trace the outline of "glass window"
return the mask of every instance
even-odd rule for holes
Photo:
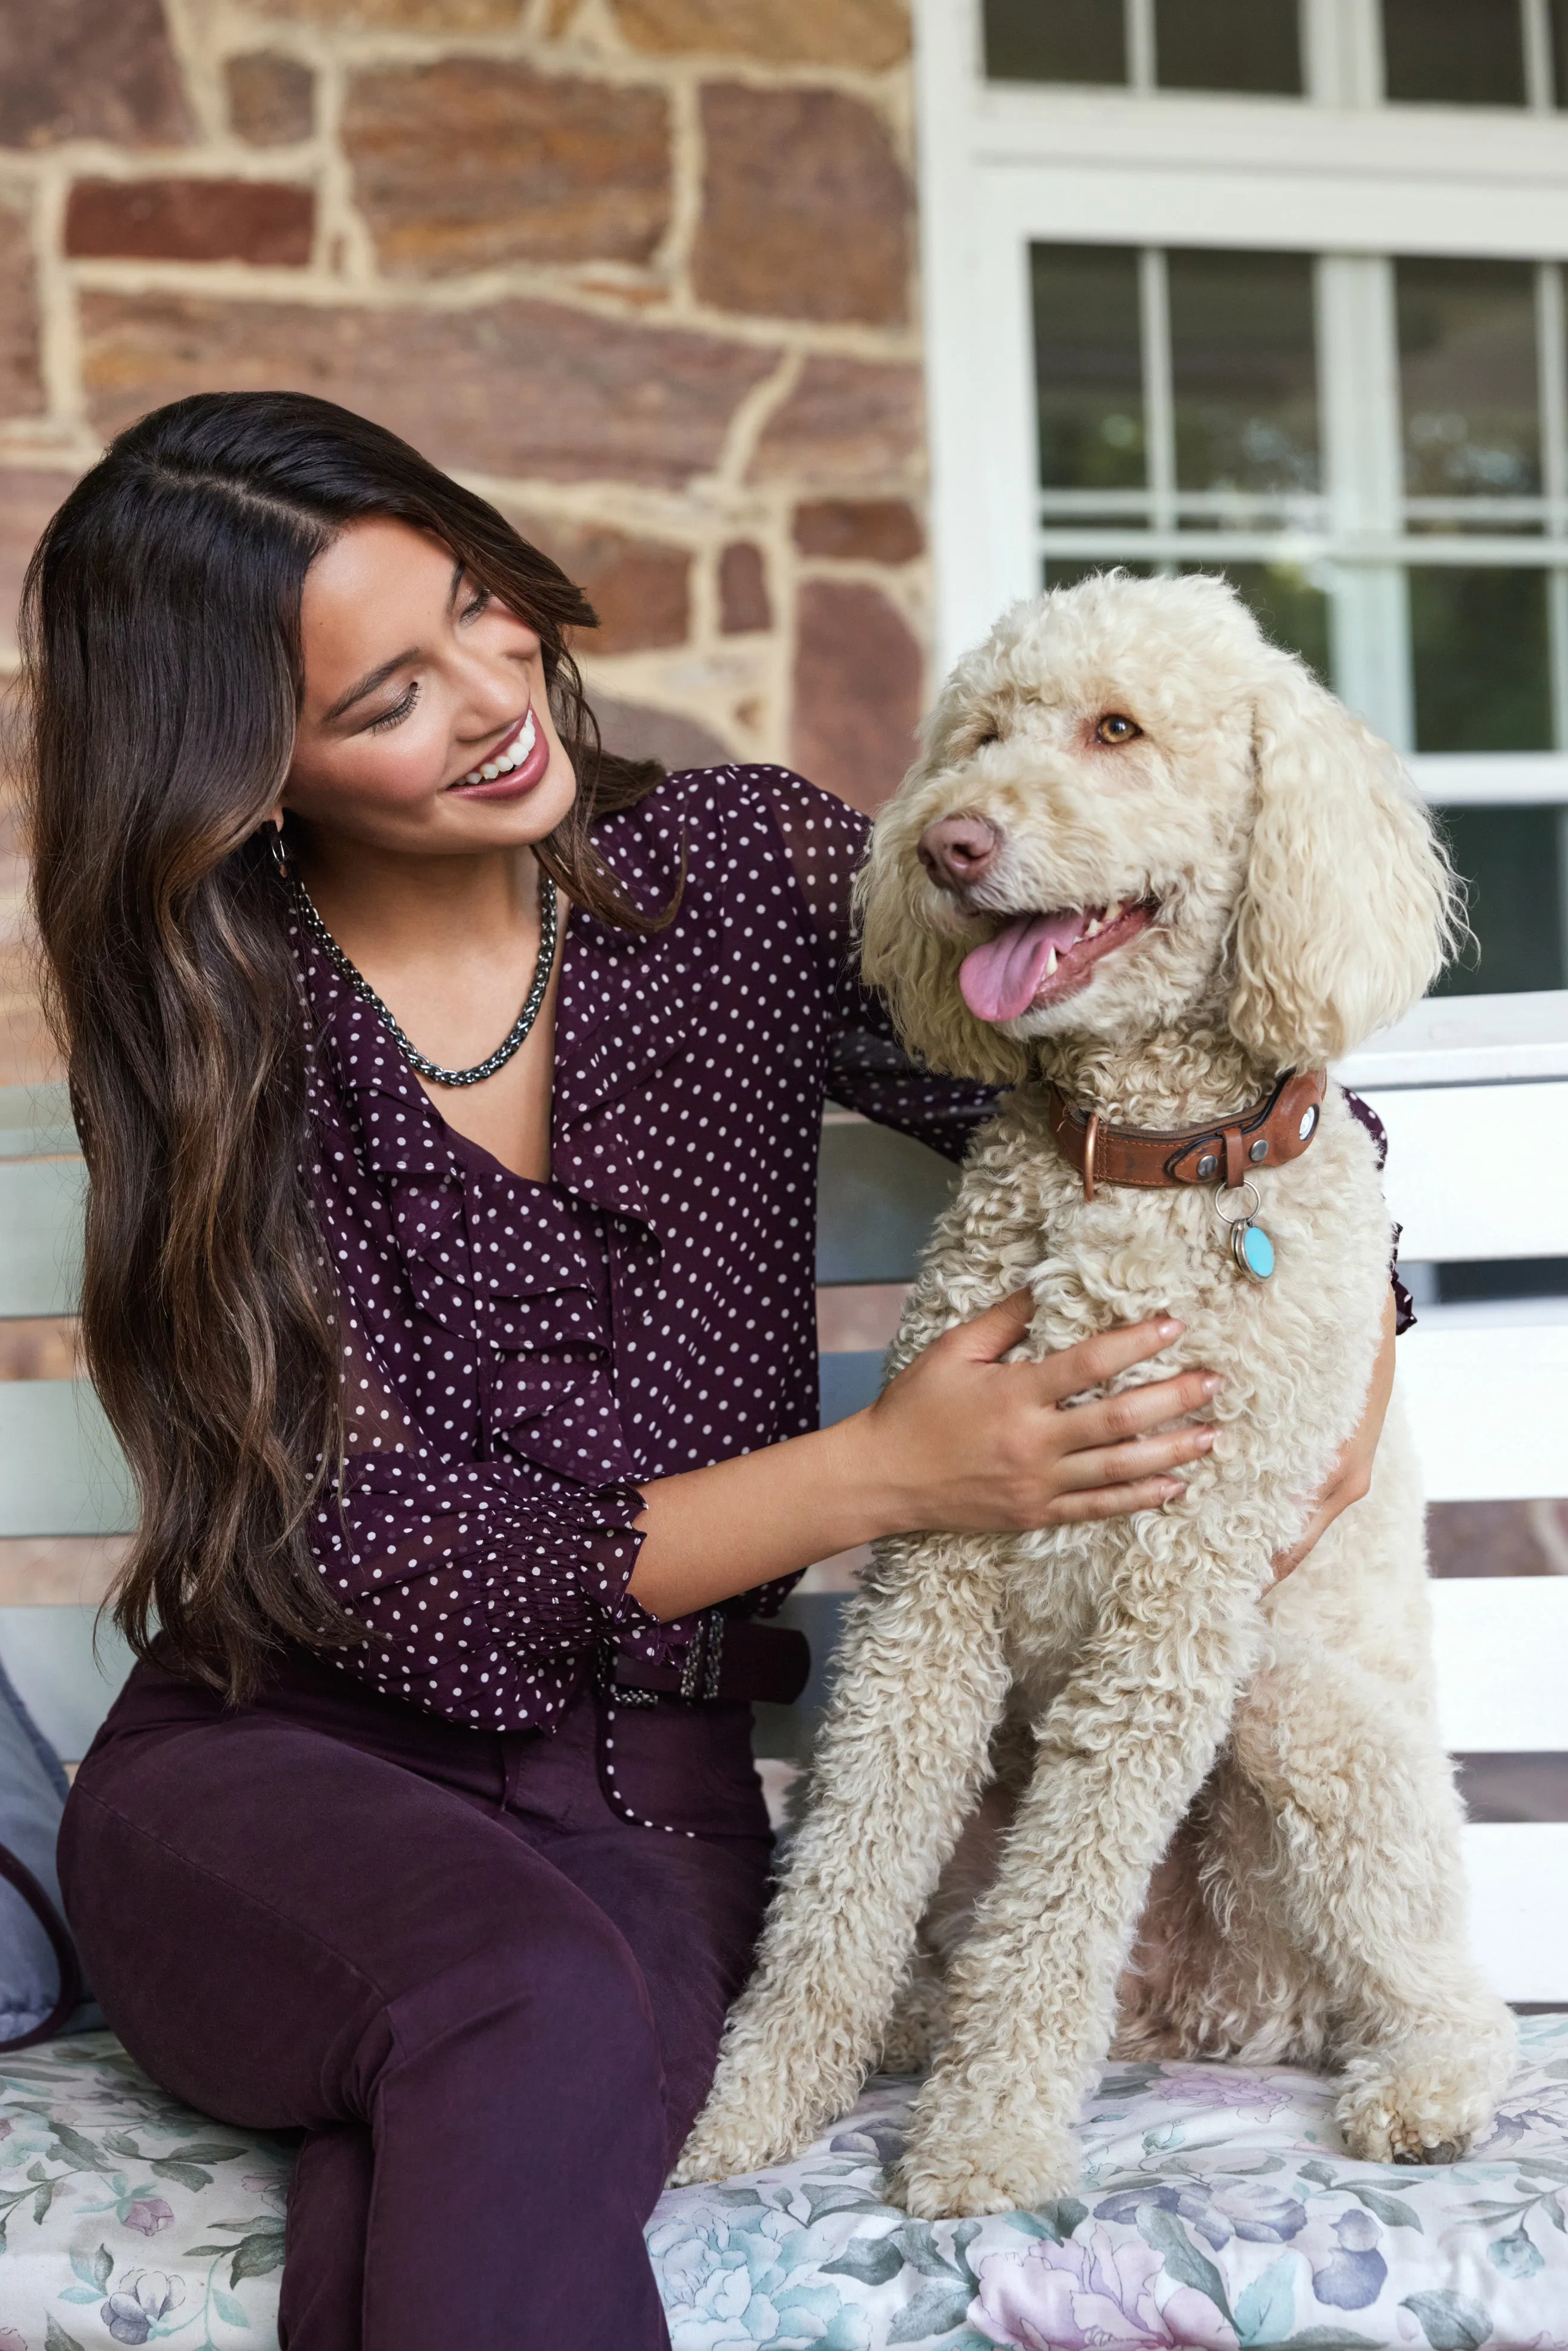
[[[1457,566],[1412,566],[1408,572],[1412,677],[1417,751],[1542,751],[1553,747],[1548,638],[1547,578],[1543,569],[1472,569]]]
[[[1229,578],[1266,631],[1415,751],[1437,754],[1531,752],[1568,746],[1568,436],[1563,287],[1557,265],[1438,258],[1344,262],[1290,253],[1037,245],[1031,252],[1040,428],[1040,555],[1043,582],[1054,587],[1116,564],[1139,573],[1216,570]],[[1453,833],[1472,893],[1479,956],[1450,984],[1490,990],[1563,986],[1564,824],[1558,810],[1456,810]],[[1371,367],[1353,401],[1340,392],[1334,442],[1322,433],[1323,331],[1334,330],[1339,366],[1359,366],[1363,350],[1343,327],[1346,288],[1363,303],[1355,335],[1397,355],[1398,375]]]
[[[1198,566],[1177,566],[1180,570],[1201,569],[1223,572],[1252,612],[1266,637],[1287,651],[1299,654],[1325,684],[1332,679],[1329,597],[1301,567],[1287,563],[1249,563],[1232,559]]]
[[[1522,16],[1517,0],[1383,0],[1385,91],[1390,100],[1519,107],[1526,103]]]
[[[1490,807],[1446,810],[1442,820],[1457,867],[1469,886],[1469,917],[1477,941],[1445,975],[1436,992],[1447,995],[1552,989],[1568,985],[1568,939],[1564,939],[1560,852],[1563,812],[1549,807]]]
[[[1156,0],[1155,27],[1155,80],[1165,89],[1301,95],[1302,89],[1298,0]]]
[[[993,80],[1124,85],[1128,77],[1124,0],[984,0],[985,72]]]
[[[1312,262],[1304,256],[1207,251],[1172,252],[1167,267],[1176,483],[1183,491],[1288,495],[1319,489],[1317,381]]]
[[[1539,497],[1542,481],[1536,268],[1529,263],[1402,258],[1396,266],[1406,483],[1412,527],[1540,525],[1539,514],[1513,512],[1505,502]],[[1454,510],[1461,499],[1469,511]]]
[[[1032,249],[1033,294],[1041,484],[1058,491],[1117,490],[1144,485],[1145,471],[1138,255],[1130,249],[1106,246],[1038,246]]]

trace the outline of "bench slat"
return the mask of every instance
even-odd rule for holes
[[[1471,1823],[1465,1830],[1465,1863],[1470,1895],[1471,1949],[1491,1989],[1505,2000],[1519,2002],[1568,2002],[1568,1823]]]
[[[130,1670],[132,1656],[109,1615],[86,1605],[0,1606],[0,1658],[32,1716],[65,1762],[79,1762]]]
[[[1431,1583],[1439,1716],[1445,1744],[1451,1752],[1486,1754],[1547,1752],[1568,1750],[1568,1576],[1437,1578]]]
[[[85,1194],[85,1167],[79,1159],[0,1160],[0,1317],[48,1316],[76,1312],[78,1301],[81,1266],[81,1228]]]
[[[816,1280],[823,1286],[898,1282],[911,1280],[935,1219],[950,1200],[957,1180],[956,1166],[926,1146],[898,1132],[862,1122],[829,1120],[822,1129],[820,1160]]]
[[[1524,1499],[1568,1495],[1568,1311],[1562,1321],[1489,1325],[1462,1317],[1445,1322],[1441,1310],[1424,1310],[1416,1328],[1398,1342],[1398,1384],[1410,1416],[1428,1501]]]
[[[0,1159],[61,1154],[76,1155],[78,1148],[67,1087],[63,1082],[33,1086],[16,1085],[0,1087]]]
[[[0,1537],[89,1536],[133,1531],[135,1506],[130,1473],[90,1384],[83,1379],[0,1382]]]
[[[1402,1224],[1401,1251],[1410,1261],[1449,1261],[1568,1256],[1568,1186],[1560,1176],[1568,1161],[1568,1081],[1487,1089],[1443,1087],[1368,1090],[1365,1098],[1385,1123],[1390,1143],[1385,1186],[1391,1213]]]

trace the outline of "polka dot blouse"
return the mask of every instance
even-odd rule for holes
[[[637,1552],[638,1482],[712,1464],[809,1430],[818,1424],[813,1270],[818,1135],[825,1094],[957,1157],[993,1099],[982,1088],[934,1078],[909,1062],[856,977],[848,909],[867,820],[784,769],[731,767],[679,774],[597,830],[601,852],[646,904],[664,904],[687,866],[678,916],[651,936],[614,931],[573,908],[567,925],[557,1024],[551,1181],[519,1178],[445,1124],[380,1022],[297,928],[293,935],[312,1018],[311,1183],[340,1292],[348,1430],[345,1461],[316,1515],[312,1542],[323,1576],[373,1638],[338,1659],[379,1689],[426,1710],[493,1730],[551,1724],[598,1652],[678,1658],[695,1624],[659,1624],[626,1591]],[[729,1606],[770,1613],[789,1587],[776,1583]]]

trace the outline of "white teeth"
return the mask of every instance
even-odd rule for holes
[[[494,762],[486,762],[480,770],[482,778],[486,781],[495,779],[500,772],[498,766]]]
[[[1119,918],[1122,910],[1120,901],[1111,904],[1106,909],[1103,921],[1103,926],[1108,926]]]
[[[1053,946],[1049,951],[1047,963],[1045,967],[1045,977],[1049,978],[1055,974],[1058,967],[1058,957],[1056,950]]]
[[[1092,938],[1098,935],[1102,927],[1101,918],[1092,916],[1088,922],[1083,935],[1085,938]]]

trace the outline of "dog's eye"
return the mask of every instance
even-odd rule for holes
[[[1143,730],[1124,714],[1113,712],[1103,715],[1096,724],[1095,737],[1102,743],[1113,746],[1124,744],[1141,736]]]
[[[977,749],[998,742],[1000,738],[998,729],[993,726],[985,728],[977,738],[975,746]]]

